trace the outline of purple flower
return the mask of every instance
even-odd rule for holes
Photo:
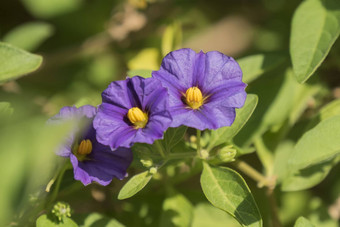
[[[102,94],[102,103],[94,120],[94,126],[97,131],[97,140],[103,144],[108,145],[113,149],[120,147],[130,147],[136,142],[152,144],[156,140],[162,138],[164,132],[169,126],[172,120],[171,116],[168,110],[168,96],[167,89],[161,86],[160,82],[152,78],[145,79],[138,76],[121,81],[112,82]]]
[[[74,174],[74,178],[81,181],[85,185],[87,185],[94,181],[95,181],[102,185],[108,185],[114,177],[122,180],[126,175],[126,171],[132,161],[132,153],[130,149],[124,148],[119,148],[113,152],[108,146],[101,145],[96,139],[96,132],[92,125],[93,119],[96,114],[97,110],[95,107],[87,105],[79,108],[73,107],[63,107],[60,112],[49,120],[49,123],[56,123],[68,120],[77,120],[77,127],[72,131],[64,144],[58,149],[57,154],[64,157],[69,157],[73,166]]]
[[[152,72],[153,78],[159,79],[164,87],[168,88],[170,98],[170,112],[173,118],[172,124],[169,127],[176,127],[184,125],[201,130],[208,129],[215,129],[226,126],[230,126],[234,122],[235,116],[235,108],[241,108],[244,104],[246,97],[246,93],[244,90],[246,86],[242,81],[242,72],[238,64],[234,59],[216,51],[204,53],[203,52],[197,53],[190,49],[181,49],[169,53],[163,60],[160,70]]]

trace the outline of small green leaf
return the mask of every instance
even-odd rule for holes
[[[272,54],[259,54],[248,56],[245,57],[237,60],[243,72],[243,80],[245,83],[249,83],[256,79],[263,74],[268,71],[278,66],[283,63],[286,59],[287,58],[283,55],[270,53]]]
[[[290,52],[295,76],[298,82],[303,83],[314,73],[326,57],[332,46],[338,37],[340,32],[340,1],[336,0],[306,0],[301,3],[297,9],[293,17],[292,23],[290,43]]]
[[[123,187],[120,191],[118,197],[119,200],[121,200],[129,198],[133,196],[145,187],[151,179],[152,178],[152,174],[149,173],[149,171],[145,171],[132,177]]]
[[[31,54],[23,50],[17,48],[8,44],[0,42],[0,83],[7,82],[5,81],[13,80],[19,77],[32,72],[36,70],[40,66],[42,62],[42,57],[38,55]]]
[[[30,22],[21,25],[12,30],[4,36],[3,41],[11,44],[15,46],[23,49],[27,51],[33,51],[42,43],[48,38],[52,35],[54,29],[51,25],[43,22]]]
[[[189,200],[182,195],[180,194],[176,194],[167,198],[166,198],[163,204],[163,212],[161,217],[160,226],[165,227],[184,227],[191,226],[192,219],[193,213],[193,207]]]
[[[212,131],[208,147],[208,151],[209,150],[214,147],[229,141],[230,140],[239,132],[246,123],[251,116],[254,111],[256,107],[258,102],[258,98],[257,95],[252,94],[248,94],[247,97],[245,104],[241,109],[237,109],[236,112],[236,117],[234,123],[229,127],[223,127]]]
[[[128,77],[132,78],[132,77],[136,76],[140,76],[144,78],[148,78],[152,76],[152,70],[150,70],[146,69],[146,70],[141,69],[139,70],[129,70],[127,73]]]
[[[177,145],[184,136],[186,132],[187,128],[188,127],[182,126],[175,128],[169,128],[165,133],[163,142],[164,144],[165,149],[169,151],[176,145]]]
[[[39,217],[36,222],[36,227],[78,227],[78,225],[70,218],[65,217],[62,221],[52,220],[54,219],[48,216],[49,215],[44,214]]]
[[[316,126],[312,129],[307,132],[300,138],[295,147],[289,159],[289,169],[293,171],[299,170],[315,164],[321,163],[334,157],[340,154],[340,130],[339,132],[340,124],[340,116],[335,116],[321,122]]]
[[[192,227],[205,227],[209,226],[218,227],[240,227],[240,225],[233,217],[221,210],[214,207],[207,203],[200,203],[195,207],[194,212],[194,216],[193,220]]]
[[[314,227],[314,225],[307,219],[303,217],[299,217],[296,222],[294,226],[295,227]]]
[[[215,206],[225,211],[235,218],[243,226],[249,226],[253,227],[258,226],[262,226],[262,219],[260,213],[258,209],[255,201],[247,185],[242,177],[238,173],[233,170],[229,168],[221,167],[212,167],[208,164],[204,162],[203,167],[203,171],[201,177],[201,186],[205,195],[210,202]]]

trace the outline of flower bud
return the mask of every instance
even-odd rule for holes
[[[218,158],[223,162],[230,162],[235,161],[235,157],[237,153],[236,149],[232,147],[234,146],[233,145],[229,145],[229,146],[224,147],[220,150],[218,154]]]
[[[153,163],[152,159],[146,158],[148,159],[141,159],[140,161],[144,167],[148,168],[152,166],[153,164]]]
[[[156,167],[152,167],[149,169],[149,173],[153,175],[157,173],[157,168]]]
[[[71,217],[71,210],[70,205],[64,202],[58,202],[53,206],[52,213],[59,219],[57,220],[61,221],[66,217]]]

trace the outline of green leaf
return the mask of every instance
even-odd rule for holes
[[[39,68],[42,62],[42,57],[38,55],[31,54],[23,50],[17,48],[8,44],[0,42],[0,83],[7,82],[5,81],[13,80],[19,77],[32,72]]]
[[[43,0],[21,0],[27,9],[35,16],[39,18],[49,18],[61,15],[75,10],[79,8],[81,5],[83,1],[81,0],[47,0],[49,1]]]
[[[262,219],[260,213],[258,209],[255,201],[247,185],[243,178],[236,172],[230,168],[220,167],[213,167],[208,164],[204,162],[203,167],[203,171],[201,177],[201,185],[204,193],[208,200],[215,206],[225,211],[235,218],[243,226],[262,226]]]
[[[84,227],[93,227],[97,226],[104,227],[124,227],[124,225],[120,223],[115,219],[107,217],[99,213],[92,213],[88,215],[83,222],[85,222],[81,225],[79,226]]]
[[[180,141],[184,136],[186,132],[187,128],[188,127],[182,126],[175,128],[169,128],[165,133],[163,142],[166,150],[169,151],[179,143]]]
[[[295,76],[298,82],[303,83],[314,73],[326,57],[332,46],[338,37],[340,32],[340,1],[336,0],[306,0],[301,3],[297,9],[293,17],[292,23],[290,43],[290,52]]]
[[[161,217],[160,226],[165,227],[184,227],[191,226],[192,219],[193,215],[193,207],[189,200],[182,195],[180,194],[175,194],[165,199],[164,203],[163,204],[163,212]]]
[[[340,124],[340,116],[335,116],[321,122],[316,126],[312,129],[304,134],[299,140],[296,145],[289,159],[289,169],[293,170],[297,170],[305,168],[309,166],[323,162],[332,158],[340,154],[340,142],[339,138],[340,134],[339,132]]]
[[[162,40],[162,48],[161,48],[163,56],[167,55],[170,52],[174,50],[179,48],[182,42],[182,32],[181,25],[180,23],[176,21],[168,26],[166,28],[163,35]]]
[[[258,102],[258,98],[257,95],[252,94],[248,94],[247,97],[246,101],[244,105],[241,109],[237,109],[236,112],[236,117],[234,123],[229,127],[223,127],[212,131],[208,147],[208,151],[209,150],[214,147],[229,141],[230,140],[239,132],[246,123],[251,116],[254,111],[256,107]]]
[[[286,59],[285,55],[279,54],[275,54],[272,53],[268,54],[259,54],[247,56],[243,58],[237,60],[243,72],[243,80],[245,83],[249,83],[256,79],[263,74],[268,71],[278,66],[283,63]]]
[[[334,166],[340,161],[339,157],[332,160],[328,160],[324,162],[316,164],[300,170],[294,172],[290,172],[283,180],[282,185],[282,190],[285,191],[295,191],[308,189],[318,184],[323,180],[324,180]]]
[[[127,73],[128,77],[140,76],[144,78],[148,78],[152,76],[152,70],[150,70],[146,69],[146,70],[141,69],[139,70],[129,70]]]
[[[158,49],[156,48],[144,48],[139,52],[131,59],[128,62],[128,66],[129,70],[158,70],[159,68],[160,62],[160,54]]]
[[[296,222],[294,226],[295,227],[314,227],[314,225],[307,219],[303,217],[299,217]]]
[[[26,50],[27,51],[33,51],[48,38],[51,36],[54,30],[52,26],[49,24],[42,22],[30,22],[21,25],[12,30],[4,36],[3,41],[11,44],[15,46]]]
[[[60,221],[55,220],[47,215],[45,214],[39,217],[36,222],[36,227],[78,227],[78,225],[70,218],[65,217],[63,220],[63,221],[58,222]]]
[[[119,200],[121,200],[129,198],[133,196],[145,187],[151,179],[152,178],[152,174],[149,173],[149,171],[145,171],[132,177],[123,187],[120,191],[118,197]]]
[[[200,203],[195,207],[194,212],[194,216],[192,224],[192,227],[205,227],[209,226],[218,227],[240,227],[240,224],[232,217],[227,213],[226,213],[221,210],[214,207],[207,203]]]

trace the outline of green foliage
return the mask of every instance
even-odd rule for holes
[[[290,44],[290,52],[292,60],[295,77],[301,83],[305,82],[316,70],[320,65],[327,55],[340,33],[340,2],[336,0],[307,0],[302,2],[296,11],[293,17]]]
[[[184,136],[187,130],[187,127],[183,126],[176,128],[170,128],[165,132],[164,137],[163,143],[165,148],[168,152],[170,152],[172,148],[176,146],[181,140]]]
[[[163,204],[163,212],[161,217],[160,226],[169,227],[173,226],[176,227],[184,227],[191,226],[192,219],[193,213],[193,207],[189,200],[182,195],[180,194],[175,194],[170,196],[166,199],[165,200]]]
[[[149,173],[149,171],[145,171],[132,177],[123,187],[120,191],[118,195],[118,199],[122,200],[133,196],[145,187],[151,179],[152,178],[152,174]]]
[[[148,78],[152,76],[152,70],[144,69],[146,70],[142,69],[140,70],[130,70],[127,72],[127,76],[131,77],[136,76],[140,76],[144,78]]]
[[[50,217],[49,216],[45,214],[43,215],[42,215],[37,219],[36,224],[37,227],[78,227],[78,226],[71,218],[67,218],[67,217],[63,219],[63,221],[52,220],[54,219]]]
[[[0,118],[3,117],[10,116],[13,112],[13,108],[12,108],[10,103],[6,102],[0,102]]]
[[[161,46],[162,54],[163,56],[167,55],[170,52],[174,50],[179,49],[182,43],[182,31],[180,22],[177,21],[167,26],[163,34],[162,41],[162,48]]]
[[[231,169],[223,167],[213,167],[206,163],[203,164],[204,167],[201,177],[201,185],[204,193],[208,200],[215,206],[227,212],[240,222],[239,223],[243,226],[262,226],[262,219],[254,199],[247,185],[241,176],[236,172]]]
[[[309,131],[305,133],[295,146],[293,151],[289,159],[289,163],[290,169],[295,170],[302,169],[314,164],[320,163],[335,157],[340,154],[340,142],[338,139],[338,130],[340,126],[340,116],[335,116],[321,122],[315,127]]]
[[[82,3],[82,0],[49,0],[48,2],[44,0],[21,0],[28,10],[35,16],[41,18],[49,18],[61,15],[72,11],[80,7]]]
[[[280,65],[286,60],[286,56],[281,54],[258,54],[254,55],[251,55],[237,60],[243,72],[243,80],[245,83],[249,83],[256,79],[263,74],[271,70]]]
[[[37,49],[37,47],[53,34],[54,30],[52,26],[50,24],[42,22],[30,22],[19,26],[12,30],[4,36],[3,41],[11,44],[15,46],[23,49],[27,51],[33,51]]]
[[[214,207],[209,204],[205,203],[201,203],[197,205],[196,206],[194,210],[194,216],[192,224],[192,227],[204,227],[208,226],[221,227],[229,226],[227,227],[239,227],[240,225],[233,217],[221,210]]]
[[[88,215],[87,215],[85,219],[83,220],[82,224],[78,225],[81,227],[94,227],[98,226],[105,227],[124,227],[124,225],[123,225],[116,220],[111,218],[109,218],[99,213],[92,213]]]
[[[303,217],[299,217],[296,222],[294,226],[295,227],[314,227],[314,225],[310,223],[311,222],[307,219]]]
[[[247,97],[246,101],[244,105],[241,109],[237,109],[236,112],[236,117],[234,123],[229,127],[223,127],[218,129],[211,132],[211,136],[209,142],[208,150],[214,147],[229,141],[239,132],[246,123],[251,116],[256,107],[258,102],[258,98],[257,96],[252,94],[248,94]]]
[[[5,43],[0,43],[0,84],[7,81],[15,79],[26,74],[30,73],[34,71],[41,65],[42,61],[42,57],[37,55],[31,54],[25,51]]]

